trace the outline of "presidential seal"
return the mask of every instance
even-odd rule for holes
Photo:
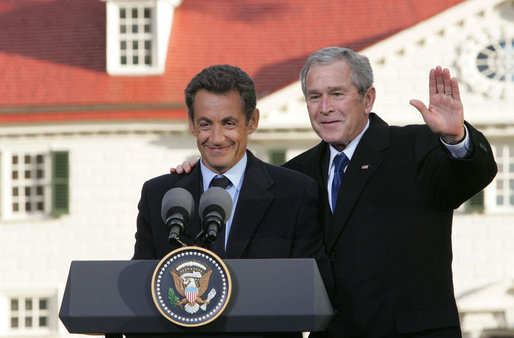
[[[228,303],[231,292],[231,281],[228,269],[220,258],[211,251],[198,247],[184,247],[171,252],[161,260],[154,271],[152,282],[152,295],[156,307],[165,318],[180,326],[191,327],[204,325],[216,319],[223,311]]]

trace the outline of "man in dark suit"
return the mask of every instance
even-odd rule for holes
[[[180,187],[190,191],[197,205],[202,193],[209,188],[213,179],[218,178],[228,179],[227,189],[233,201],[232,214],[227,222],[225,236],[218,236],[214,244],[221,240],[221,246],[210,247],[220,256],[227,258],[268,258],[311,257],[316,259],[320,270],[324,278],[330,275],[330,264],[324,250],[322,233],[317,218],[318,213],[317,186],[314,180],[299,172],[264,163],[247,150],[247,138],[258,126],[259,112],[256,108],[256,96],[253,82],[247,74],[237,67],[225,65],[206,68],[192,79],[185,91],[190,131],[196,137],[201,160],[190,175],[169,174],[151,179],[144,184],[139,205],[134,259],[159,259],[178,247],[168,242],[168,233],[161,217],[161,202],[164,195],[171,188]],[[201,222],[196,212],[181,238],[187,245],[194,245],[196,236],[201,230]]]
[[[335,276],[335,291],[331,301],[337,313],[328,328],[328,337],[461,337],[458,313],[454,296],[451,265],[452,257],[451,235],[453,210],[489,184],[495,176],[497,169],[489,143],[483,135],[465,121],[457,79],[451,78],[448,70],[437,67],[430,71],[429,82],[429,108],[416,99],[410,103],[421,112],[426,125],[390,126],[371,111],[375,98],[372,69],[367,58],[346,48],[330,47],[312,53],[301,73],[301,81],[312,126],[323,141],[283,165],[306,174],[318,181],[320,221],[324,228],[325,243]],[[185,162],[176,170],[188,172],[194,163]]]
[[[375,97],[372,69],[367,58],[346,48],[330,47],[312,53],[301,73],[301,81],[312,126],[323,142],[287,162],[284,166],[307,174],[318,182],[320,205],[320,222],[324,227],[325,245],[335,273],[335,293],[331,301],[337,313],[328,330],[328,337],[461,337],[460,325],[453,289],[451,264],[452,258],[451,236],[453,210],[490,183],[497,171],[491,149],[485,137],[464,120],[457,79],[450,77],[449,71],[440,67],[431,70],[429,80],[430,104],[428,108],[420,101],[412,100],[411,104],[420,111],[426,124],[401,127],[390,126],[371,111]]]

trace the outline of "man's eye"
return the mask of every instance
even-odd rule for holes
[[[308,101],[311,102],[315,102],[319,100],[320,99],[320,95],[311,95],[308,97]]]

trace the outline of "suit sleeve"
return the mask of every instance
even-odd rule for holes
[[[318,204],[317,185],[314,180],[309,180],[302,197],[296,224],[294,244],[292,250],[291,257],[310,257],[315,258],[329,296],[332,294],[334,282],[332,270],[329,259],[326,253],[323,238],[323,231],[318,221]]]
[[[135,236],[136,242],[135,241],[134,255],[131,259],[157,259],[153,243],[152,229],[150,220],[148,203],[149,191],[149,184],[147,181],[143,186],[140,200],[138,204],[137,229]]]
[[[470,133],[471,143],[471,154],[464,159],[455,159],[440,141],[436,146],[430,147],[426,137],[418,139],[417,153],[420,157],[418,168],[418,181],[422,194],[429,203],[440,209],[455,209],[479,192],[489,184],[497,173],[497,168],[491,148],[485,136],[466,122],[466,127]]]

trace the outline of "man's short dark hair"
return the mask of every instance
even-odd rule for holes
[[[248,122],[256,107],[256,95],[254,83],[247,73],[237,67],[228,65],[215,65],[204,69],[191,80],[185,90],[185,97],[189,119],[194,122],[194,101],[196,93],[201,90],[205,90],[211,93],[220,94],[225,94],[235,90],[239,92],[241,99],[242,107],[246,117],[246,121]]]

